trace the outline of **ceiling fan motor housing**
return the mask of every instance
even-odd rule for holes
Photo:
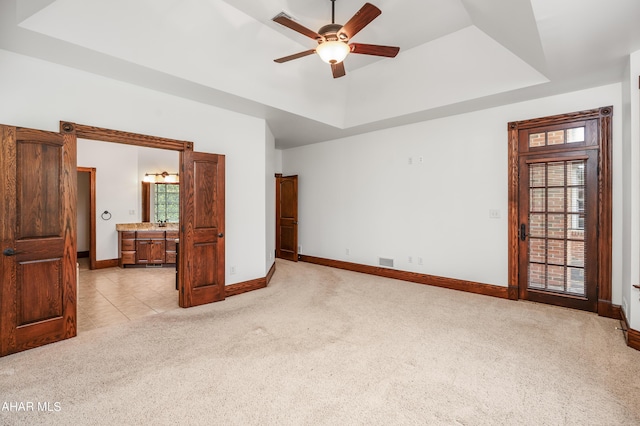
[[[348,36],[344,33],[338,33],[344,27],[339,24],[331,23],[333,24],[328,24],[322,27],[318,30],[318,34],[322,35],[322,39],[317,39],[318,43],[321,43],[325,41],[341,41],[345,42],[348,40]]]

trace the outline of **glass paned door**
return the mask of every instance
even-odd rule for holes
[[[585,174],[586,160],[571,160],[528,164],[530,201],[528,214],[529,222],[529,231],[528,288],[585,297],[585,232]]]
[[[597,248],[597,199],[592,198],[597,194],[596,154],[583,151],[578,156],[575,152],[571,155],[537,156],[521,159],[520,230],[520,296],[525,299],[589,310],[595,310],[597,294],[594,271],[588,269],[596,265]]]

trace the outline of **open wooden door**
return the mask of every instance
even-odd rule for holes
[[[10,354],[75,336],[77,332],[76,321],[76,190],[76,136],[71,127],[66,134],[0,125],[1,144],[0,153],[0,222],[1,251],[0,260],[0,356]]]
[[[276,174],[276,257],[297,262],[298,258],[298,177],[297,175],[283,177],[281,174]]]
[[[179,306],[188,307],[219,301],[225,299],[225,246],[224,242],[225,208],[225,157],[220,155],[194,152],[186,149],[181,155],[182,173],[180,177],[181,193],[181,204],[180,219],[181,225],[178,269],[179,293]]]

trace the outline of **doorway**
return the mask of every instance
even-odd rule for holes
[[[510,198],[509,215],[509,294],[511,299],[522,299],[596,312],[604,316],[612,316],[611,293],[611,173],[610,169],[611,107],[531,120],[509,123]]]
[[[95,192],[96,188],[96,169],[89,167],[77,167],[78,178],[77,205],[77,216],[78,220],[77,237],[77,246],[78,258],[88,257],[88,267],[91,271],[96,268],[96,196]]]
[[[61,122],[61,131],[67,133],[72,133],[78,138],[175,151],[180,153],[180,201],[179,252],[177,256],[177,279],[179,294],[179,306],[184,308],[224,300],[225,298],[225,155],[194,152],[192,142],[164,138],[65,122]]]
[[[145,204],[145,195],[141,193],[141,182],[146,178],[145,174],[159,173],[165,170],[172,173],[171,179],[176,181],[179,168],[179,153],[175,151],[150,148],[93,140],[77,139],[78,186],[77,209],[78,225],[77,240],[79,269],[77,288],[77,314],[78,332],[82,333],[92,329],[128,322],[144,316],[154,315],[178,307],[178,293],[176,289],[175,248],[171,250],[170,244],[175,245],[178,229],[177,222],[162,229],[171,229],[171,239],[161,240],[167,251],[163,247],[161,263],[148,267],[118,268],[118,235],[116,231],[116,224],[141,222],[141,205]],[[97,265],[90,266],[88,257],[81,257],[88,242],[83,227],[88,229],[90,217],[93,247],[97,244]],[[88,209],[88,198],[93,198],[94,207],[97,197],[97,207],[92,215],[82,212]],[[145,182],[152,188],[165,179],[160,175],[153,183]],[[93,185],[88,185],[90,170],[94,174]],[[110,214],[103,214],[106,209]]]

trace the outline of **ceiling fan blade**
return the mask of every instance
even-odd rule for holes
[[[349,45],[352,53],[379,56],[389,57],[393,58],[397,55],[400,49],[399,47],[377,45],[357,43],[353,43]]]
[[[340,63],[331,64],[332,73],[334,78],[338,78],[343,76],[347,74],[346,73],[343,62],[338,62]]]
[[[366,3],[342,28],[337,34],[346,34],[349,40],[378,16],[382,13],[380,9],[370,3]]]
[[[286,16],[280,14],[275,17],[272,20],[299,33],[304,35],[315,40],[323,38],[317,33],[303,26],[292,20]]]
[[[280,58],[274,60],[274,62],[281,63],[283,63],[292,60],[304,57],[312,54],[315,53],[315,49],[311,49],[311,50],[300,52],[295,54]]]

